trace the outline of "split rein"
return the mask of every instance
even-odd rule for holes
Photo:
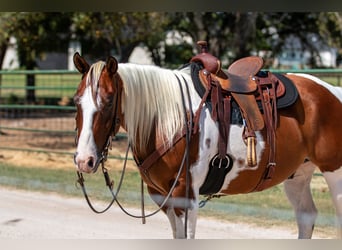
[[[113,204],[115,201],[119,207],[125,214],[134,218],[140,218],[143,220],[143,224],[145,224],[145,218],[150,217],[156,214],[164,207],[171,196],[177,184],[185,165],[186,167],[186,200],[188,200],[190,191],[190,178],[189,171],[190,167],[189,156],[189,148],[192,130],[193,116],[191,112],[190,119],[187,115],[183,88],[182,87],[181,82],[177,75],[175,75],[178,81],[179,85],[182,95],[182,101],[185,117],[187,123],[185,131],[186,145],[181,164],[176,177],[166,197],[165,196],[163,201],[155,211],[145,215],[144,206],[144,185],[141,178],[141,201],[142,215],[135,215],[128,212],[121,204],[117,198],[122,185],[125,173],[130,145],[127,146],[123,167],[118,187],[115,193],[113,192],[114,186],[114,181],[112,181],[109,175],[107,168],[105,168],[104,164],[107,159],[108,151],[111,147],[112,139],[111,133],[115,128],[117,112],[118,98],[119,93],[117,91],[116,102],[116,106],[114,116],[114,120],[111,131],[107,140],[107,143],[101,155],[99,162],[101,165],[102,171],[106,185],[108,188],[112,196],[112,199],[108,205],[102,210],[97,210],[93,205],[87,193],[85,185],[85,181],[82,173],[78,171],[77,172],[78,179],[76,181],[76,185],[79,184],[82,189],[82,191],[87,202],[92,211],[98,214],[106,212]],[[185,235],[187,231],[188,208],[189,207],[185,206]],[[183,78],[186,85],[187,94],[189,102],[189,109],[192,110],[190,99],[190,95],[186,80]],[[77,143],[77,137],[76,139],[76,145]]]

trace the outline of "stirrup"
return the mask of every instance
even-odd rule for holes
[[[256,145],[256,138],[254,136],[250,136],[248,137],[247,138],[247,163],[248,167],[255,167],[257,164]]]

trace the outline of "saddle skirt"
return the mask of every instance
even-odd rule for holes
[[[294,104],[298,97],[298,92],[295,86],[292,81],[283,74],[276,73],[272,73],[268,71],[259,71],[256,75],[259,79],[260,80],[264,82],[268,82],[271,75],[277,79],[278,83],[276,91],[277,100],[276,105],[277,109],[281,109],[289,107]],[[259,95],[259,93],[256,93],[256,99],[260,110],[262,111],[262,107],[261,102]]]

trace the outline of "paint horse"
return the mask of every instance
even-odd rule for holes
[[[205,99],[197,90],[191,74],[191,64],[178,70],[171,70],[149,65],[119,64],[114,57],[109,57],[106,62],[102,60],[90,65],[77,52],[74,56],[74,65],[83,76],[73,100],[77,108],[76,120],[77,144],[74,160],[77,171],[87,173],[95,173],[102,160],[102,153],[107,147],[109,138],[117,133],[120,126],[126,130],[130,145],[141,175],[153,200],[160,206],[164,198],[170,193],[168,201],[162,208],[168,218],[172,228],[174,238],[195,238],[196,222],[199,205],[199,199],[211,168],[218,165],[216,158],[218,156],[221,130],[220,123],[213,118],[210,102],[213,97]],[[246,160],[248,148],[243,134],[246,129],[246,123],[229,121],[225,158],[219,158],[219,166],[225,169],[221,184],[210,195],[228,195],[255,192],[285,182],[284,186],[287,196],[295,211],[299,238],[311,238],[317,213],[310,189],[310,181],[316,166],[320,169],[328,185],[336,211],[339,236],[342,236],[342,109],[342,92],[340,88],[333,87],[317,78],[306,74],[285,74],[292,81],[299,95],[292,105],[277,111],[275,138],[274,166],[272,163],[272,175],[261,189],[256,188],[265,180],[265,171],[269,164],[271,146],[265,124],[256,130],[253,153],[257,160],[256,164],[249,165]],[[231,106],[231,110],[238,110],[237,115],[244,119],[242,111]],[[215,187],[217,180],[209,180]],[[185,163],[190,167],[181,168]],[[234,98],[230,98],[228,102],[232,103]],[[227,84],[231,84],[229,80],[225,79]]]

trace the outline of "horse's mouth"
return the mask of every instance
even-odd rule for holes
[[[89,174],[96,173],[98,168],[99,164],[95,165],[95,167],[91,168],[92,167],[85,166],[81,164],[80,164],[76,166],[77,170],[82,173],[87,173]]]
[[[98,157],[89,157],[85,160],[77,160],[77,153],[75,153],[74,158],[74,163],[77,170],[78,171],[82,173],[96,173],[101,162],[101,157],[97,156]]]

